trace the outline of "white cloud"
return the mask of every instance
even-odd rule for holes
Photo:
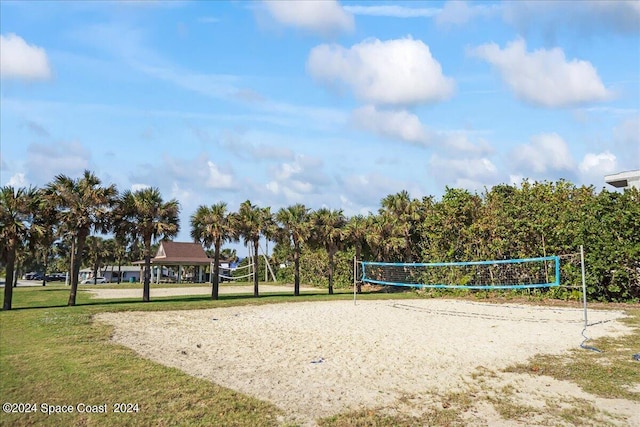
[[[575,169],[575,164],[568,147],[565,141],[555,132],[550,134],[542,134],[536,135],[531,138],[531,143],[518,146],[510,153],[510,157],[515,167],[526,172],[531,172],[539,174],[545,173],[549,171],[571,171]]]
[[[633,117],[627,118],[614,128],[613,133],[615,142],[624,145],[634,146],[640,148],[640,114]]]
[[[592,153],[586,154],[579,166],[579,170],[583,175],[596,176],[601,179],[605,175],[617,172],[617,160],[615,155],[608,151],[596,154]]]
[[[485,60],[498,69],[504,81],[519,99],[538,105],[552,108],[569,106],[583,103],[608,100],[613,94],[606,89],[592,64],[587,61],[574,59],[568,62],[562,49],[556,48],[548,50],[540,49],[530,53],[526,51],[525,40],[519,39],[509,43],[503,50],[495,43],[482,45],[472,50],[472,54]]]
[[[504,3],[504,20],[524,33],[534,30],[539,31],[543,34],[552,36],[559,31],[570,31],[582,36],[594,34],[609,33],[627,35],[638,34],[640,30],[640,4],[637,0],[599,1],[535,1],[516,1]]]
[[[343,9],[337,1],[333,0],[307,0],[303,1],[266,1],[263,3],[271,16],[277,21],[282,24],[325,35],[353,31],[354,27],[354,20],[352,15]]]
[[[498,175],[498,170],[491,160],[486,157],[446,158],[434,153],[431,157],[428,163],[431,174],[440,182],[452,186],[473,190],[481,189],[486,185],[492,184],[496,182]]]
[[[90,164],[91,154],[80,142],[56,142],[48,144],[33,143],[28,146],[27,151],[27,163],[26,161],[27,175],[31,181],[39,185],[47,182],[53,179],[57,174],[64,174],[70,176],[79,176],[85,169],[92,169]]]
[[[496,5],[483,5],[477,4],[469,5],[469,3],[465,1],[452,0],[445,3],[444,6],[440,12],[436,17],[436,23],[440,25],[447,24],[462,25],[479,16],[489,16],[498,12],[500,7]]]
[[[399,111],[385,110],[379,110],[375,106],[369,105],[354,110],[352,116],[352,121],[356,127],[382,136],[394,139],[398,138],[408,142],[419,144],[427,144],[428,140],[428,134],[427,130],[422,124],[417,116],[404,110]]]
[[[208,165],[206,184],[207,187],[217,189],[230,189],[234,187],[234,182],[232,174],[223,172],[216,164],[211,161],[207,161],[207,167]]]
[[[323,170],[323,163],[321,159],[303,155],[299,155],[291,162],[286,162],[274,167],[270,169],[269,173],[272,179],[264,186],[272,195],[279,196],[284,196],[287,203],[298,202],[305,202],[311,194],[327,196],[320,189],[329,184],[329,180]]]
[[[441,10],[437,8],[421,8],[407,7],[396,5],[380,5],[368,6],[356,5],[354,6],[345,6],[344,9],[349,12],[355,15],[376,16],[402,18],[411,18],[432,17],[438,14]]]
[[[325,44],[314,47],[311,51],[307,63],[307,69],[311,76],[321,82],[332,85],[343,84],[350,88],[358,99],[378,105],[412,105],[440,101],[450,97],[454,90],[454,82],[452,78],[444,76],[439,62],[432,57],[429,47],[421,41],[409,38],[384,41],[369,39],[348,48],[337,45],[329,45]]]
[[[133,183],[131,186],[131,192],[135,192],[149,188],[150,188],[150,186],[146,184],[138,183]]]
[[[37,80],[46,80],[51,78],[51,72],[47,55],[44,49],[38,46],[30,45],[22,38],[11,33],[6,36],[0,34],[0,77],[10,79]]]
[[[12,176],[9,180],[6,185],[11,186],[15,188],[25,187],[27,185],[27,181],[24,173],[16,173],[16,174]]]
[[[480,157],[492,154],[495,151],[488,141],[482,138],[476,138],[477,142],[470,140],[470,136],[472,136],[474,132],[465,130],[455,130],[451,131],[438,131],[434,134],[433,143],[438,146],[438,148],[443,149],[448,152],[456,154],[465,153],[470,156],[475,157]]]

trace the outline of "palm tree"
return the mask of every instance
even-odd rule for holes
[[[282,240],[286,242],[288,246],[293,245],[294,269],[294,295],[298,297],[300,286],[300,265],[301,245],[310,237],[310,221],[309,210],[302,204],[297,204],[279,210],[276,215],[276,221],[280,224],[282,232]]]
[[[362,215],[355,215],[349,219],[345,227],[345,238],[347,242],[354,245],[355,249],[355,257],[357,261],[362,261],[362,248],[366,238],[369,233],[367,218]],[[362,284],[359,280],[357,283],[357,292],[360,293]],[[357,272],[353,273],[357,276]]]
[[[238,236],[242,236],[245,244],[253,243],[254,296],[259,297],[258,276],[258,259],[259,241],[261,236],[269,231],[273,222],[272,216],[270,212],[270,208],[260,208],[252,204],[249,199],[241,204],[238,212],[236,213],[235,218]]]
[[[134,241],[141,240],[143,244],[144,268],[143,301],[146,302],[150,301],[150,274],[152,241],[173,237],[179,232],[179,202],[174,199],[164,202],[158,188],[149,187],[133,192],[128,190],[120,197],[116,211],[115,216],[121,227]]]
[[[220,269],[219,271],[221,248],[223,242],[229,241],[235,238],[235,233],[233,221],[233,216],[227,212],[227,206],[225,202],[220,202],[209,207],[201,205],[191,217],[191,237],[196,241],[200,242],[206,247],[214,246],[214,267],[211,278],[212,286],[212,299],[218,299],[219,281]]]
[[[101,187],[101,181],[91,171],[85,170],[82,177],[75,180],[63,175],[56,176],[53,182],[47,186],[47,197],[51,199],[57,209],[63,232],[69,236],[72,248],[70,261],[71,279],[71,290],[68,305],[74,306],[76,302],[78,279],[85,243],[92,230],[106,233],[111,227],[111,210],[117,197],[117,190],[114,184],[107,187]]]
[[[33,240],[41,230],[33,221],[40,199],[39,192],[34,188],[20,188],[16,189],[12,186],[5,186],[0,189],[0,224],[0,258],[6,265],[6,273],[4,295],[3,310],[10,310],[12,305],[12,298],[16,257],[17,250],[24,242]]]
[[[51,199],[47,197],[46,191],[39,189],[39,199],[38,214],[34,216],[33,220],[40,228],[41,232],[36,242],[36,252],[41,258],[43,265],[43,277],[42,286],[46,286],[46,279],[49,268],[50,261],[55,251],[54,243],[57,239],[59,230],[58,223],[58,216],[55,204]]]
[[[387,217],[387,221],[395,223],[394,230],[397,237],[401,236],[404,242],[396,255],[400,257],[406,262],[412,262],[413,258],[413,249],[417,226],[421,218],[419,207],[420,203],[415,199],[411,199],[409,194],[405,189],[397,194],[389,195],[382,199],[381,204],[380,214]]]
[[[333,294],[333,283],[334,261],[334,256],[342,245],[344,238],[344,228],[346,224],[346,218],[341,210],[330,210],[326,208],[322,208],[312,213],[312,226],[313,240],[315,245],[324,247],[327,252],[329,260],[328,281],[328,286],[329,294]]]

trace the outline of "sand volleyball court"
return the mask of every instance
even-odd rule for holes
[[[416,412],[438,403],[438,397],[450,392],[468,390],[478,371],[492,372],[527,359],[535,354],[560,354],[580,346],[583,323],[581,309],[510,304],[501,305],[455,300],[413,300],[343,301],[289,303],[186,311],[107,313],[96,315],[97,320],[115,326],[113,340],[134,350],[144,357],[252,396],[274,403],[288,415],[285,421],[311,425],[319,418],[355,409],[384,407],[403,411],[400,401],[410,396],[413,405],[406,410]],[[492,376],[497,386],[511,385],[527,391],[527,400],[564,399],[573,396],[590,399],[624,424],[628,421],[640,424],[640,406],[632,402],[598,399],[583,392],[573,384],[532,376],[500,373]],[[593,338],[632,333],[619,321],[624,315],[621,311],[590,310],[588,335]],[[484,405],[469,410],[469,425],[499,425],[500,418],[490,406]]]

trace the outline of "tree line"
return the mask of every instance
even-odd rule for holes
[[[397,262],[446,262],[522,258],[575,253],[582,244],[587,250],[589,298],[610,301],[638,301],[640,297],[640,191],[630,188],[622,192],[597,191],[591,186],[577,186],[561,179],[556,182],[523,182],[519,185],[498,185],[479,193],[448,187],[439,201],[433,197],[413,198],[405,191],[383,197],[377,212],[347,217],[342,210],[323,208],[312,210],[299,203],[271,212],[271,207],[259,207],[246,200],[236,212],[230,212],[225,202],[199,206],[190,218],[191,237],[213,251],[212,298],[218,299],[220,259],[224,243],[242,241],[257,255],[261,237],[276,242],[272,258],[274,266],[282,265],[278,277],[294,283],[294,295],[299,295],[301,282],[316,284],[323,277],[331,295],[337,286],[351,283],[353,275],[352,259]],[[69,305],[75,305],[79,269],[87,255],[85,247],[93,234],[112,233],[119,251],[140,254],[144,261],[143,301],[149,301],[150,263],[153,242],[177,236],[179,229],[180,203],[175,199],[165,202],[157,187],[119,193],[114,185],[104,186],[91,171],[74,180],[61,174],[43,188],[14,188],[8,185],[1,189],[1,258],[6,270],[4,309],[10,309],[16,253],[45,253],[57,244],[68,248],[71,283]],[[254,295],[259,296],[258,275],[254,274]],[[259,257],[253,256],[254,271],[258,271]]]

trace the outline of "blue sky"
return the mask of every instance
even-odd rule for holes
[[[500,183],[565,179],[602,188],[605,174],[640,168],[640,3],[632,1],[570,2],[336,2],[327,0],[319,2],[192,2],[188,1],[44,2],[1,2],[0,185],[42,186],[61,173],[77,178],[85,168],[93,171],[106,183],[115,183],[120,190],[158,186],[165,199],[177,198],[183,207],[180,240],[189,240],[189,217],[199,206],[225,201],[233,211],[245,200],[276,210],[294,203],[342,210],[348,215],[377,211],[381,198],[405,189],[414,197],[441,196],[447,186],[479,191]]]

